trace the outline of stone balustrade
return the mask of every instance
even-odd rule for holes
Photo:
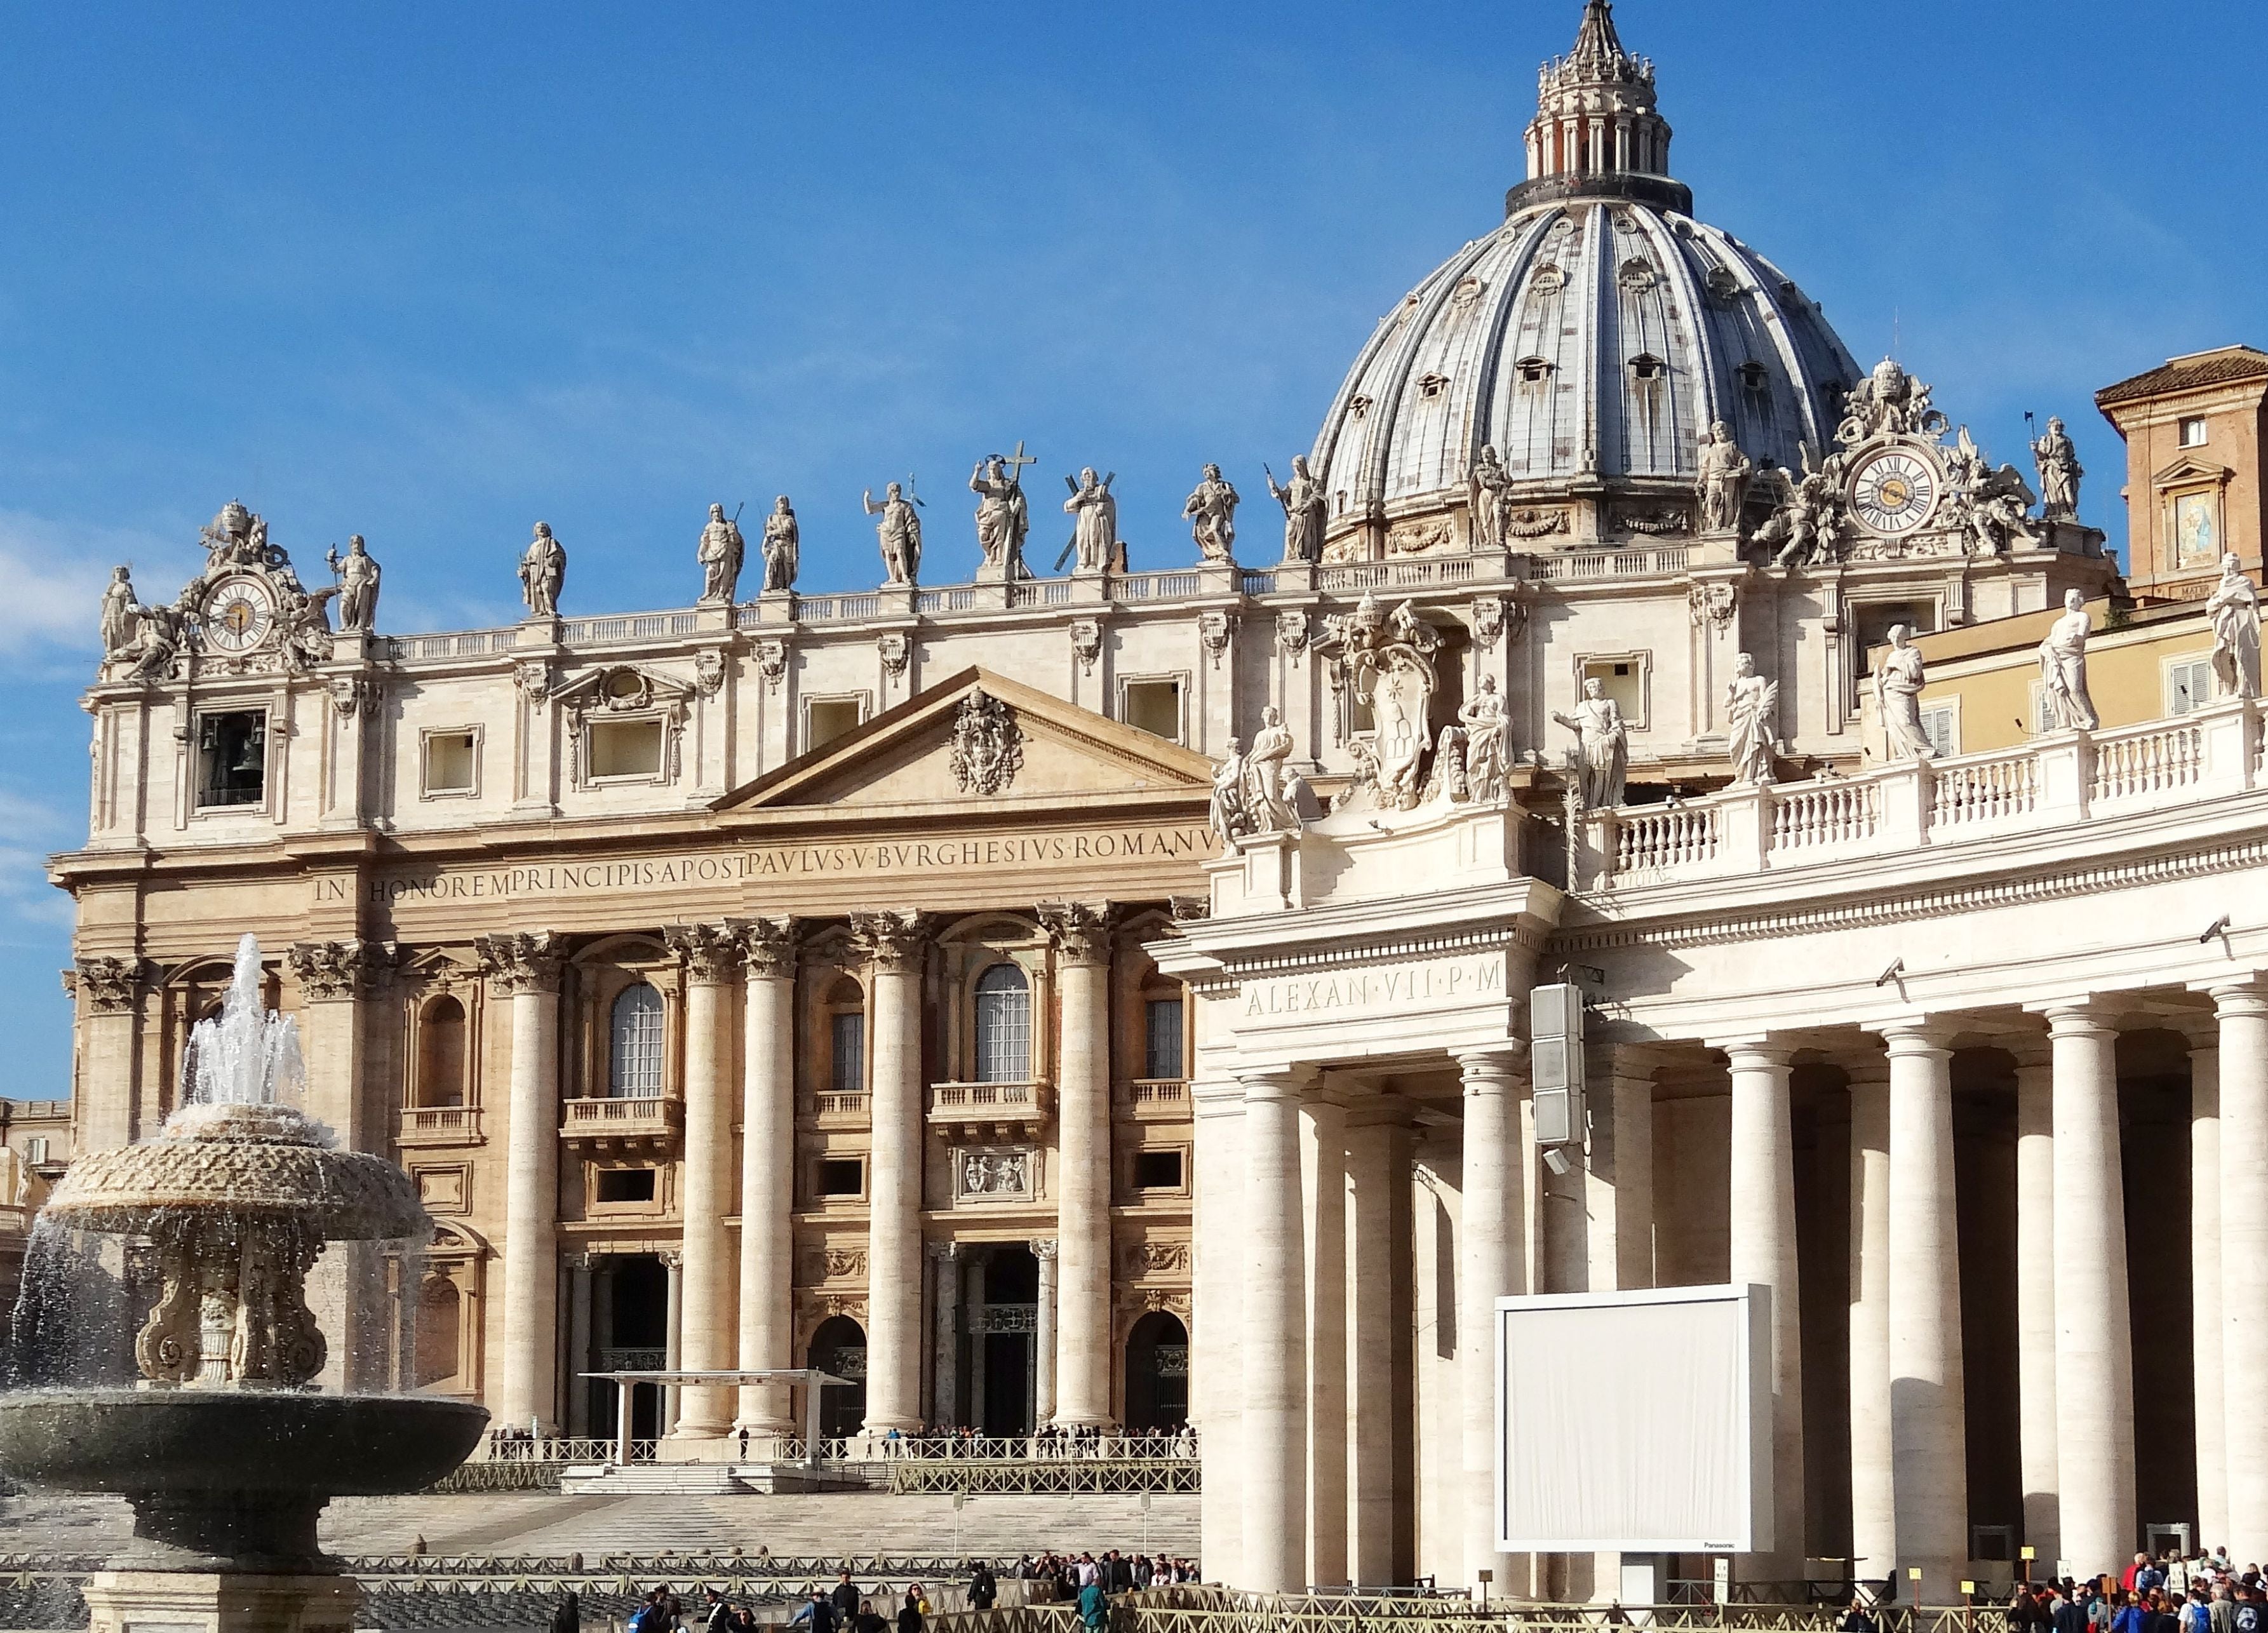
[[[2253,789],[2262,769],[2259,702],[2238,699],[2179,717],[2110,731],[2045,734],[2020,748],[1937,760],[1899,761],[1853,776],[1731,789],[1702,798],[1587,813],[1574,871],[1579,891],[1614,892],[1941,847],[2033,830],[2044,831],[2161,808],[2169,798],[2193,803]]]

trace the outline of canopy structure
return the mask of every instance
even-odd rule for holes
[[[581,1374],[584,1378],[614,1383],[618,1389],[615,1463],[625,1466],[630,1460],[631,1391],[640,1385],[662,1387],[737,1387],[765,1384],[805,1385],[805,1466],[815,1469],[820,1462],[820,1390],[828,1386],[848,1386],[855,1381],[811,1368],[784,1369],[666,1370],[630,1370],[593,1372]]]

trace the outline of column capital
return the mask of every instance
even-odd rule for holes
[[[664,927],[665,943],[681,962],[689,985],[718,986],[729,981],[738,939],[730,924],[697,923]]]
[[[1950,1058],[1952,1038],[1956,1029],[1951,1022],[1940,1019],[1917,1016],[1898,1018],[1871,1025],[1865,1029],[1882,1038],[1889,1057],[1933,1056]]]
[[[517,996],[523,993],[556,993],[564,953],[563,938],[557,932],[545,931],[531,932],[508,932],[476,937],[475,944],[483,972],[501,996]]]
[[[284,961],[300,988],[302,997],[311,1002],[357,998],[385,966],[385,948],[357,938],[341,940],[293,943],[285,949]]]
[[[797,955],[801,936],[801,923],[794,917],[727,919],[727,926],[736,934],[749,980],[792,979],[796,973]]]
[[[1111,930],[1114,910],[1109,903],[1094,904],[1075,901],[1061,901],[1036,903],[1036,911],[1058,958],[1069,965],[1096,967],[1108,964],[1111,953]]]
[[[1465,1094],[1506,1092],[1522,1077],[1528,1060],[1528,1046],[1524,1040],[1508,1040],[1482,1048],[1458,1052],[1455,1056]]]
[[[933,1262],[942,1263],[956,1260],[961,1254],[961,1245],[955,1240],[930,1241],[924,1244],[924,1254]]]
[[[63,972],[66,992],[84,997],[91,1011],[97,1015],[127,1014],[133,1009],[145,965],[140,958],[82,957],[76,959],[72,967]]]
[[[674,1276],[682,1271],[683,1254],[681,1247],[659,1249],[656,1255],[667,1271]]]
[[[2268,975],[2258,972],[2246,972],[2212,981],[2191,983],[2191,989],[2205,991],[2213,998],[2216,1018],[2268,1016]]]
[[[1789,1044],[1774,1041],[1771,1033],[1758,1033],[1730,1038],[1708,1040],[1709,1047],[1726,1055],[1732,1071],[1772,1070],[1786,1072],[1791,1066],[1794,1048]]]
[[[880,971],[917,975],[922,970],[927,952],[930,916],[918,910],[855,912],[850,916],[854,949]]]
[[[1057,1239],[1033,1239],[1027,1245],[1036,1259],[1045,1262],[1053,1262],[1058,1256],[1060,1245]]]
[[[1243,1100],[1247,1105],[1256,1102],[1284,1102],[1296,1104],[1302,1099],[1305,1085],[1312,1074],[1312,1069],[1296,1066],[1255,1069],[1240,1072],[1238,1079]]]
[[[2117,1021],[2125,1008],[2116,1000],[2097,995],[2088,994],[2025,1004],[2027,1011],[2045,1018],[2051,1039],[2115,1036],[2117,1031]]]

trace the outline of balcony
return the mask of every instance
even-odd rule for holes
[[[869,1097],[865,1092],[828,1091],[812,1096],[814,1123],[820,1129],[866,1129],[871,1124]]]
[[[562,1101],[561,1139],[603,1153],[651,1151],[663,1155],[676,1144],[683,1122],[683,1103],[679,1100],[659,1098],[573,1099]]]
[[[1193,1113],[1186,1080],[1175,1079],[1138,1079],[1118,1085],[1116,1099],[1120,1114],[1138,1122],[1178,1122],[1189,1121]]]
[[[395,1144],[402,1148],[480,1144],[482,1141],[481,1108],[476,1107],[404,1107],[400,1114]]]
[[[1039,1082],[934,1085],[931,1088],[927,1119],[931,1127],[949,1140],[964,1143],[992,1140],[1005,1141],[1036,1137],[1044,1129],[1052,1110],[1052,1085]]]

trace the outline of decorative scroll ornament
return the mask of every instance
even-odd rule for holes
[[[713,697],[720,691],[726,672],[726,662],[724,653],[712,649],[701,651],[696,657],[696,688],[703,697]]]
[[[1011,785],[1022,763],[1022,736],[1014,711],[1008,704],[980,690],[967,696],[956,714],[951,734],[949,764],[961,791],[986,797],[999,794]]]
[[[1275,642],[1278,652],[1296,659],[1303,656],[1311,641],[1311,625],[1308,614],[1303,610],[1287,609],[1278,613]]]
[[[517,666],[514,672],[515,687],[532,707],[541,707],[549,698],[551,689],[551,673],[549,664],[540,661],[527,661]]]
[[[878,657],[887,675],[894,680],[902,677],[908,669],[911,655],[911,641],[902,632],[889,632],[879,636],[877,642]]]
[[[307,1000],[330,1000],[354,997],[368,971],[367,949],[360,940],[291,944],[285,951],[285,961]]]
[[[1234,614],[1219,611],[1201,613],[1199,619],[1199,631],[1202,643],[1210,655],[1213,667],[1217,669],[1230,644],[1236,624]]]
[[[564,951],[562,938],[553,931],[492,933],[476,938],[475,943],[484,972],[501,996],[556,991]]]
[[[730,922],[738,935],[747,975],[753,978],[793,977],[801,929],[795,919],[759,917]]]
[[[769,688],[777,691],[784,680],[787,666],[787,647],[784,640],[768,639],[758,643],[756,650],[760,672]]]
[[[1074,656],[1080,666],[1083,673],[1091,674],[1101,654],[1101,631],[1100,621],[1093,619],[1073,620],[1069,627],[1069,636]]]
[[[1689,612],[1691,623],[1696,628],[1710,626],[1721,632],[1730,626],[1737,607],[1737,594],[1733,584],[1721,583],[1693,584],[1689,592]]]
[[[357,717],[367,719],[376,717],[382,696],[382,686],[377,680],[364,677],[337,676],[329,680],[329,688],[335,707],[341,717],[350,721]]]

